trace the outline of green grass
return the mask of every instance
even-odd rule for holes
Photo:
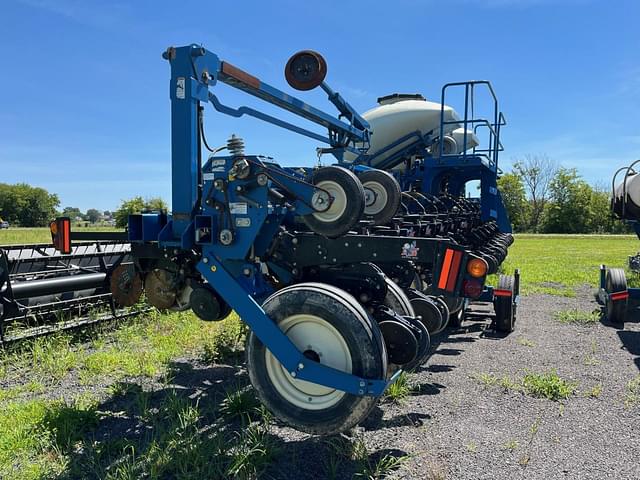
[[[0,229],[0,245],[24,244],[31,243],[51,243],[51,235],[48,227],[30,228],[12,227],[8,229]],[[124,231],[121,229],[117,229],[114,227],[85,227],[73,226],[72,229],[77,231],[88,232],[113,231]]]
[[[403,371],[398,377],[395,382],[390,385],[385,392],[385,398],[393,402],[397,403],[401,403],[405,401],[412,391],[412,387],[409,385],[408,376],[407,372]]]
[[[532,396],[544,398],[555,401],[567,399],[574,394],[577,387],[577,383],[568,381],[563,379],[554,371],[543,373],[529,373],[525,375],[522,381],[522,385],[526,393]]]
[[[523,294],[540,293],[568,296],[575,296],[575,289],[584,285],[597,286],[599,279],[599,265],[604,264],[610,266],[623,267],[627,265],[627,257],[639,251],[638,238],[632,235],[542,235],[516,234],[514,244],[510,247],[508,256],[502,267],[504,273],[512,273],[518,267],[521,273],[521,290]],[[497,284],[497,278],[493,276],[489,278],[489,284]],[[632,283],[638,281],[630,273],[629,276]]]
[[[586,311],[575,308],[573,309],[563,310],[554,313],[554,317],[561,323],[568,324],[574,324],[586,326],[597,324],[600,319],[600,313],[596,311]]]
[[[624,403],[626,407],[629,407],[640,404],[640,375],[634,379],[628,382],[627,385]]]
[[[561,378],[555,371],[551,371],[542,373],[528,372],[520,379],[513,380],[508,376],[499,377],[485,372],[472,375],[473,378],[486,388],[498,386],[506,392],[511,391],[521,392],[530,396],[548,399],[554,401],[565,400],[575,393],[578,385],[577,382],[570,382]]]
[[[86,345],[67,335],[57,335],[26,342],[11,350],[0,352],[0,379],[13,385],[0,392],[0,478],[23,479],[49,478],[76,468],[80,471],[99,467],[101,473],[92,478],[139,478],[143,471],[147,474],[154,468],[163,471],[188,472],[193,465],[200,465],[195,470],[207,478],[212,471],[194,456],[183,437],[193,414],[182,401],[167,399],[159,410],[150,393],[118,383],[125,379],[135,377],[158,378],[171,377],[171,360],[185,355],[204,356],[203,346],[217,336],[221,338],[216,344],[220,350],[231,351],[241,343],[244,330],[237,316],[233,314],[222,322],[202,322],[189,312],[162,314],[154,313],[125,323],[115,331],[96,331],[93,340]],[[132,414],[141,422],[152,425],[154,448],[148,441],[128,443],[126,452],[122,445],[90,444],[81,446],[91,458],[83,457],[82,462],[90,461],[98,465],[76,465],[73,452],[80,441],[85,441],[97,424],[98,414],[93,403],[71,389],[61,388],[65,381],[71,384],[112,385],[103,392],[113,397],[126,396],[130,398]],[[244,460],[236,459],[237,469],[261,471],[263,466],[250,464],[257,454],[255,451]],[[162,460],[162,456],[178,442],[182,450],[180,459]],[[65,399],[53,400],[33,398],[37,393],[52,389]],[[198,453],[209,455],[216,441],[208,437],[200,439],[202,450]],[[249,404],[247,393],[239,404],[229,404],[229,411],[239,412]],[[107,470],[106,465],[114,454],[118,461],[117,466]],[[226,457],[223,474],[232,462]],[[165,412],[177,411],[176,419]],[[165,461],[172,465],[163,467]],[[84,477],[76,472],[76,478]],[[163,407],[166,415],[161,417]]]

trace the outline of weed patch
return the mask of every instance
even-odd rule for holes
[[[485,373],[476,374],[471,377],[474,378],[486,388],[496,386],[502,388],[505,392],[510,391],[518,391],[536,397],[540,397],[555,401],[569,398],[575,391],[577,387],[577,383],[570,382],[566,381],[559,377],[555,371],[540,374],[528,373],[520,380],[514,380],[507,376],[499,377],[491,374]]]
[[[640,376],[639,376],[632,380],[627,383],[626,393],[624,403],[626,407],[630,407],[636,405],[640,403]]]
[[[390,385],[387,389],[385,393],[385,398],[393,402],[397,403],[401,403],[405,401],[407,397],[411,394],[412,388],[409,384],[408,378],[408,374],[403,371],[398,377],[395,382]]]
[[[578,384],[573,382],[569,382],[558,376],[557,372],[553,371],[540,374],[534,373],[529,373],[525,375],[522,381],[522,385],[526,393],[532,396],[546,398],[555,401],[566,399],[570,397],[575,391]]]
[[[563,310],[554,313],[554,317],[561,323],[566,324],[573,324],[587,326],[597,324],[600,318],[600,313],[595,311],[584,311],[576,308],[574,309]]]

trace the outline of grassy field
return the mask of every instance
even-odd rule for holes
[[[568,296],[575,296],[575,289],[584,285],[597,286],[599,279],[599,264],[611,266],[624,267],[627,263],[627,257],[637,252],[640,248],[640,243],[635,235],[516,235],[516,241],[509,250],[509,256],[502,266],[503,272],[512,273],[518,267],[521,273],[522,293],[544,293]],[[631,283],[637,281],[632,274],[627,274]],[[496,278],[489,279],[494,285]]]
[[[200,322],[190,313],[152,314],[122,324],[118,329],[98,328],[81,337],[62,335],[40,339],[0,353],[0,479],[78,478],[113,479],[162,478],[253,478],[266,468],[280,447],[270,433],[270,418],[246,387],[246,375],[238,377],[239,369],[218,364],[219,360],[237,356],[245,330],[236,315],[221,323]],[[518,235],[503,267],[506,272],[521,268],[523,293],[547,293],[570,296],[585,285],[597,285],[599,263],[624,266],[628,255],[637,252],[638,240],[633,236],[566,236]],[[336,452],[348,457],[361,477],[382,478],[385,471],[396,467],[395,458],[382,458],[373,463],[368,458],[366,448],[355,439],[349,444],[336,446]],[[0,244],[49,241],[47,229],[12,229],[0,231]],[[401,382],[391,393],[391,398],[403,396]],[[194,388],[193,375],[203,378]],[[347,460],[329,459],[335,466]],[[201,401],[204,389],[210,399]]]
[[[33,243],[51,243],[51,235],[48,228],[10,228],[0,230],[0,245],[9,245]],[[73,230],[86,232],[91,231],[111,231],[118,230],[113,227],[75,227],[74,225]]]

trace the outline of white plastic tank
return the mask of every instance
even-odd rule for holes
[[[366,112],[361,116],[369,122],[372,132],[368,154],[373,155],[399,139],[413,132],[418,131],[423,135],[431,132],[434,137],[439,135],[441,104],[428,101],[420,94],[393,94],[378,99],[379,106]],[[373,160],[372,166],[375,166],[410,143],[415,139],[409,139],[386,152]],[[444,121],[447,122],[460,120],[456,112],[451,107],[444,105]],[[460,124],[447,124],[444,131],[448,133],[460,128]],[[348,162],[355,160],[356,155],[345,151],[344,159]]]
[[[621,181],[616,187],[614,191],[614,210],[618,215],[622,215],[623,196],[626,188],[626,199],[625,216],[632,216],[636,218],[640,217],[640,175],[636,173],[625,176],[624,181]]]
[[[452,131],[449,135],[449,137],[454,139],[457,146],[456,153],[460,153],[463,152],[465,145],[465,132],[466,134],[466,150],[473,149],[479,145],[479,141],[477,137],[472,130],[466,129],[460,127]]]

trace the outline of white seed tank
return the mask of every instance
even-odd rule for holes
[[[377,99],[380,105],[366,112],[361,116],[369,122],[372,132],[368,154],[373,155],[399,139],[418,130],[423,136],[430,132],[434,138],[439,135],[440,124],[441,104],[428,101],[420,94],[394,94]],[[445,125],[445,141],[455,138],[449,134],[456,131],[455,140],[447,143],[455,146],[455,151],[447,151],[449,147],[445,147],[445,153],[457,153],[462,149],[464,130],[459,123]],[[379,164],[393,154],[416,139],[410,139],[383,153],[372,161],[372,166]],[[450,106],[444,105],[443,113],[445,122],[458,122],[460,119],[456,112]],[[477,139],[471,131],[467,133],[467,149],[472,148],[477,145]],[[357,156],[349,152],[345,152],[344,159],[348,162],[353,161]]]
[[[618,215],[622,215],[623,196],[626,192],[626,199],[625,216],[627,217],[631,216],[636,218],[640,218],[640,175],[635,173],[626,176],[624,180],[617,185],[614,191],[614,210]]]

